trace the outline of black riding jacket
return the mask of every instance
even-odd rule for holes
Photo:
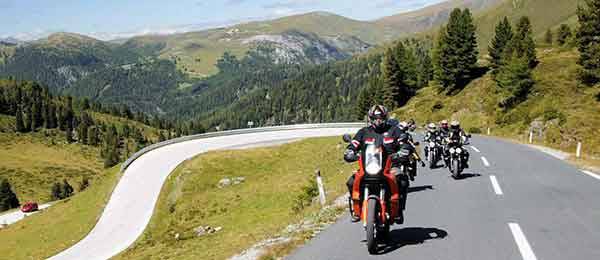
[[[383,137],[383,146],[386,154],[389,155],[398,151],[400,147],[398,140],[402,132],[400,128],[386,124],[382,129],[377,129],[373,126],[364,127],[358,131],[351,142],[347,148],[353,150],[356,154],[362,149],[366,141],[372,138]]]

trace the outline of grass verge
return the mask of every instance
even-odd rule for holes
[[[0,230],[0,254],[3,259],[43,259],[51,256],[67,248],[80,240],[91,231],[104,208],[119,178],[119,165],[106,171],[103,178],[92,181],[90,187],[68,199],[56,202],[53,206],[37,214],[32,215],[21,221]]]
[[[343,163],[340,157],[345,146],[338,137],[309,139],[276,147],[247,150],[219,151],[203,154],[180,165],[171,175],[162,190],[157,207],[149,225],[139,240],[130,248],[115,258],[118,259],[224,259],[240,252],[265,239],[270,238],[291,224],[302,220],[307,216],[319,212],[319,207],[310,199],[307,203],[305,193],[311,193],[310,184],[316,168],[320,168],[330,201],[345,191],[344,183],[353,165]],[[245,181],[238,185],[219,188],[218,184],[221,179],[233,177],[244,177]],[[199,237],[194,230],[200,226],[222,227],[221,231]]]

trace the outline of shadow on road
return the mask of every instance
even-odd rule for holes
[[[463,173],[458,177],[453,179],[460,180],[462,180],[474,177],[478,177],[482,175],[481,174],[475,173]]]
[[[418,192],[426,190],[432,190],[434,189],[432,185],[423,185],[425,186],[421,186],[409,187],[407,192],[409,193]]]
[[[390,231],[388,244],[381,248],[382,250],[377,254],[386,254],[396,250],[404,246],[409,245],[421,244],[428,240],[437,239],[444,239],[448,234],[445,230],[434,228],[410,227],[405,228],[397,229]]]

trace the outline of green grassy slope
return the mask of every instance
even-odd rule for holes
[[[544,34],[548,28],[556,27],[562,23],[568,23],[572,24],[576,19],[575,13],[578,4],[584,2],[581,0],[504,0],[501,4],[489,9],[475,15],[475,22],[477,26],[477,35],[480,49],[482,53],[487,54],[487,48],[494,34],[494,28],[503,17],[507,16],[514,25],[521,16],[528,16],[531,20],[533,32],[539,40],[543,39]]]
[[[101,177],[103,170],[102,162],[99,157],[99,148],[77,144],[67,144],[64,138],[64,133],[54,130],[43,130],[39,132],[28,134],[21,134],[12,132],[15,117],[0,115],[0,128],[8,131],[0,132],[0,159],[0,177],[8,179],[21,202],[30,201],[45,202],[50,200],[50,192],[53,182],[61,182],[63,178],[67,179],[72,186],[77,190],[79,182],[86,176],[92,181]]]
[[[531,125],[534,121],[543,126],[543,134],[536,137],[536,142],[544,144],[567,151],[574,151],[578,140],[582,140],[586,148],[587,155],[600,156],[600,104],[599,87],[592,88],[581,86],[576,79],[578,53],[574,50],[563,50],[556,48],[537,49],[540,63],[534,70],[533,75],[536,82],[527,100],[508,112],[501,112],[497,105],[500,100],[496,85],[489,73],[481,78],[474,80],[461,92],[453,97],[438,93],[436,86],[423,89],[404,107],[395,111],[395,114],[402,118],[414,118],[423,123],[448,118],[459,119],[466,130],[483,131],[489,126],[492,130],[493,134],[526,140]]]
[[[319,209],[314,204],[300,211],[292,210],[295,201],[314,174],[315,168],[321,168],[329,201],[346,191],[344,183],[353,166],[342,161],[340,156],[345,146],[339,137],[310,139],[276,147],[237,151],[221,151],[204,154],[186,162],[178,167],[163,187],[155,213],[142,237],[130,248],[115,259],[225,259],[238,253],[258,242],[280,232],[289,224],[297,222],[307,215],[315,212]],[[222,188],[217,187],[219,180],[226,177],[246,177],[245,181],[239,185]],[[198,237],[193,230],[200,225],[216,227],[221,226],[222,230],[214,234]],[[175,234],[179,234],[179,239],[175,239]]]
[[[84,191],[76,194],[71,198],[61,201],[41,212],[0,230],[0,253],[3,259],[45,259],[71,246],[83,238],[94,226],[120,176],[118,172],[120,164],[113,168],[102,172],[103,178],[92,181],[90,187]]]

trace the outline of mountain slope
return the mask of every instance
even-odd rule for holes
[[[584,0],[504,0],[499,5],[476,14],[475,17],[475,22],[477,26],[477,33],[480,50],[485,50],[487,53],[487,47],[493,36],[495,27],[498,22],[506,16],[513,24],[522,16],[527,16],[530,18],[534,35],[541,39],[548,28],[552,28],[556,27],[562,23],[568,23],[572,24],[576,19],[576,12],[577,6]]]
[[[438,26],[447,21],[451,11],[455,8],[469,8],[472,12],[476,12],[493,7],[505,0],[452,0],[443,2],[414,11],[385,17],[375,20],[375,24],[385,27],[387,31],[399,31],[405,34],[410,34],[425,31]]]
[[[89,74],[111,66],[132,63],[140,59],[138,55],[123,48],[85,36],[67,33],[59,33],[51,35],[47,38],[19,46],[3,59],[4,63],[0,68],[0,76],[10,76],[22,80],[31,80],[41,82],[49,86],[51,90],[57,93],[69,87],[77,81]]]
[[[525,140],[530,130],[536,131],[535,142],[541,143],[568,151],[574,151],[577,141],[581,139],[586,145],[588,155],[600,156],[600,132],[597,127],[600,123],[600,87],[591,88],[580,85],[576,78],[578,53],[574,50],[563,51],[559,49],[538,49],[538,57],[541,63],[533,70],[533,76],[536,83],[525,101],[513,109],[503,112],[498,105],[502,97],[498,92],[496,83],[492,79],[490,73],[472,82],[457,95],[449,96],[438,92],[436,86],[429,87],[422,90],[404,107],[393,112],[400,118],[413,118],[421,124],[438,121],[449,118],[460,120],[465,130],[476,133],[482,132],[490,126],[492,134],[519,138]]]

